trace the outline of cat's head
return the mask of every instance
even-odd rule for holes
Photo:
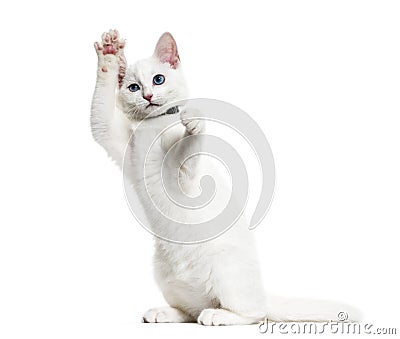
[[[164,33],[160,38],[157,44],[153,55],[147,59],[141,60],[130,66],[127,70],[119,91],[120,100],[124,111],[133,119],[142,119],[147,117],[148,115],[155,116],[163,113],[162,110],[156,110],[161,106],[179,100],[186,99],[188,94],[185,81],[182,72],[176,42],[170,33]]]

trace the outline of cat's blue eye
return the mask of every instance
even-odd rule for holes
[[[153,77],[153,81],[154,85],[160,85],[164,83],[165,81],[165,77],[163,75],[159,74],[158,74]]]
[[[134,92],[138,91],[140,88],[138,84],[135,83],[128,86],[129,91]]]

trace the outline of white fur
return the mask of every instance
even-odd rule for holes
[[[346,306],[328,302],[304,300],[288,300],[266,297],[259,269],[259,263],[252,232],[248,230],[248,223],[243,216],[233,228],[214,240],[194,245],[183,245],[171,243],[155,238],[155,251],[154,260],[155,278],[166,300],[170,307],[152,309],[145,313],[143,322],[198,322],[205,325],[227,325],[255,323],[267,317],[272,320],[297,321],[311,321],[336,320],[338,311],[347,311],[350,315],[350,319],[357,320],[357,315],[355,310]],[[174,60],[179,60],[172,36],[164,34],[157,45],[164,49],[151,57],[136,63],[128,68],[120,89],[118,85],[118,58],[114,55],[104,55],[98,52],[99,58],[96,87],[93,99],[91,117],[93,135],[95,140],[105,148],[111,158],[121,167],[124,151],[130,135],[140,121],[149,113],[153,112],[154,108],[146,109],[147,101],[141,96],[151,93],[156,104],[162,105],[187,97],[188,93],[179,62],[172,67],[168,62],[160,62],[168,59],[169,55],[160,58],[160,53],[169,52],[168,45],[172,44],[170,53],[176,53]],[[168,202],[160,188],[160,166],[162,158],[174,142],[186,135],[202,132],[204,127],[199,121],[188,123],[183,113],[183,124],[162,136],[154,152],[150,153],[152,166],[148,173],[149,190],[161,209],[171,217],[179,219],[190,220],[192,212],[178,207]],[[135,134],[134,140],[128,147],[133,155],[132,164],[143,163],[144,151],[141,147],[144,138],[152,138],[169,123],[169,116],[160,116],[156,118],[143,120],[140,133]],[[195,194],[199,188],[199,176],[210,169],[206,163],[198,159],[188,164],[181,175],[182,185],[188,194]],[[165,84],[158,86],[152,86],[152,77],[156,74],[164,74],[166,79]],[[167,225],[159,225],[157,216],[150,213],[148,217],[154,231]],[[146,205],[150,203],[147,193],[139,189],[137,193],[146,212]],[[128,174],[134,184],[142,182],[143,178],[133,169]],[[140,91],[132,93],[127,88],[131,82],[137,82],[142,87]],[[177,173],[170,171],[171,180],[177,180]],[[201,217],[212,216],[212,209]],[[102,71],[103,67],[107,67],[107,72]],[[181,159],[175,159],[179,164]]]

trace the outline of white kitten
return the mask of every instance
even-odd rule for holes
[[[143,170],[134,164],[143,164],[146,148],[142,145],[147,144],[177,116],[178,110],[164,111],[161,106],[186,98],[188,94],[175,41],[170,33],[164,33],[157,43],[154,55],[127,68],[123,53],[124,41],[120,40],[117,30],[102,34],[102,44],[95,43],[98,59],[97,82],[92,104],[91,121],[93,136],[98,143],[103,146],[114,161],[122,168],[126,146],[128,153],[128,171],[124,172],[132,183],[147,215],[153,232],[167,234],[175,230],[173,223],[167,225],[154,211],[153,201],[157,201],[158,207],[171,219],[179,219],[190,223],[196,212],[179,207],[167,200],[162,189],[160,170],[164,156],[174,143],[187,136],[201,134],[205,126],[198,120],[190,120],[190,111],[180,111],[182,123],[162,135],[147,161],[146,179],[148,186],[143,185]],[[151,309],[144,314],[143,322],[197,322],[206,325],[227,325],[256,323],[266,317],[272,320],[313,321],[336,320],[338,312],[345,311],[350,314],[350,320],[356,320],[358,316],[353,308],[330,302],[307,300],[288,300],[266,296],[261,278],[253,234],[248,228],[248,222],[242,217],[229,231],[210,241],[191,245],[178,244],[155,238],[155,250],[154,263],[156,280],[169,306]],[[189,161],[177,172],[182,160],[176,154],[171,164],[167,164],[167,176],[172,180],[179,181],[184,193],[195,196],[199,191],[199,181],[204,172],[212,172],[222,198],[216,204],[225,202],[230,190],[225,188],[224,180],[211,170],[211,166],[200,158]],[[211,205],[194,218],[206,219],[212,217],[217,205]],[[185,154],[186,148],[197,146],[188,141],[183,144],[180,154]],[[132,132],[134,137],[129,142]]]

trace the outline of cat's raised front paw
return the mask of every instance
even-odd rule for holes
[[[95,42],[95,47],[98,54],[104,54],[102,55],[112,54],[117,55],[121,53],[125,45],[125,41],[124,39],[120,39],[119,32],[116,30],[111,30],[108,32],[104,32],[102,35],[102,41],[101,43]]]
[[[102,43],[95,42],[94,46],[96,51],[99,58],[99,66],[102,72],[107,72],[110,70],[118,70],[120,84],[125,74],[126,68],[126,60],[124,54],[125,40],[120,38],[119,32],[116,30],[111,30],[102,34]]]

